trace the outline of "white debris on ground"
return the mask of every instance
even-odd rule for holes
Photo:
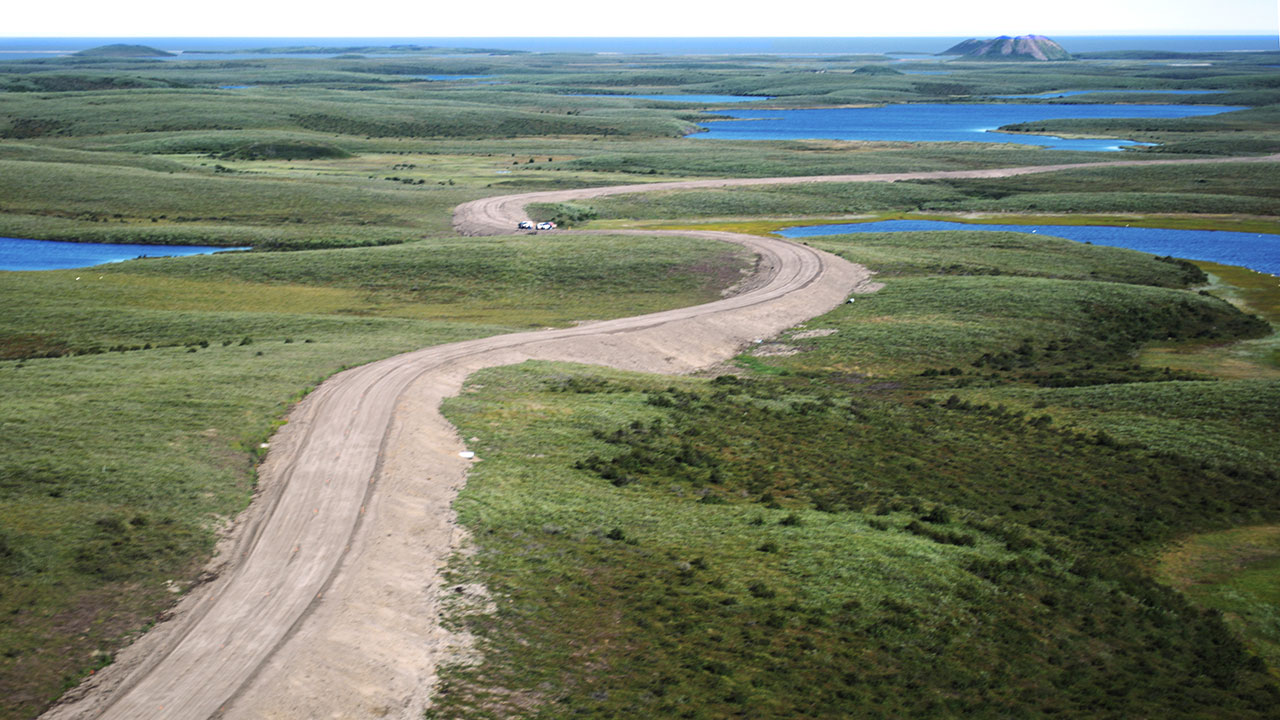
[[[823,329],[807,330],[792,334],[791,339],[796,340],[813,338],[829,336],[837,333],[838,330],[834,328],[827,328]]]

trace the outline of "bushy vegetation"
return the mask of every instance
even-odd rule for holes
[[[1196,267],[1135,253],[1012,234],[918,233],[822,239],[822,246],[879,269],[887,287],[813,321],[779,341],[800,352],[743,356],[739,376],[675,380],[540,363],[486,373],[445,409],[482,458],[458,504],[478,551],[455,567],[454,582],[484,581],[494,592],[498,609],[492,616],[459,606],[454,619],[481,638],[485,664],[450,671],[434,716],[491,717],[534,706],[536,716],[875,717],[1029,714],[1073,717],[1196,716],[1266,717],[1278,694],[1272,678],[1215,611],[1199,609],[1153,579],[1144,560],[1153,549],[1188,533],[1277,520],[1276,381],[1226,382],[1135,365],[1134,350],[1147,339],[1217,334],[1222,340],[1268,332],[1270,327],[1219,300],[1176,288],[1205,281]]]
[[[537,365],[477,376],[477,390],[449,403],[450,415],[483,458],[458,506],[479,547],[474,559],[458,568],[455,581],[484,579],[499,600],[496,615],[459,613],[459,621],[484,640],[485,664],[451,671],[435,716],[498,717],[533,703],[538,716],[614,717],[624,715],[811,717],[991,714],[993,708],[1079,717],[1122,717],[1156,712],[1264,717],[1277,693],[1265,671],[1213,613],[1205,613],[1113,557],[1187,528],[1238,520],[1231,511],[1274,517],[1273,480],[1233,481],[1245,494],[1208,490],[1198,466],[1156,461],[1162,477],[1151,479],[1152,461],[1144,452],[1001,411],[906,405],[873,391],[775,379],[666,382],[587,369]],[[565,376],[581,378],[580,388],[607,377],[606,389],[560,393]],[[1184,504],[1188,512],[1167,516],[1150,510]],[[1205,517],[1195,504],[1221,508],[1223,515]]]

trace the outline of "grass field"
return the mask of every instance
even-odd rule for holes
[[[452,580],[485,582],[499,607],[491,616],[456,607],[449,617],[479,637],[485,664],[450,671],[436,696],[438,717],[927,717],[1269,717],[1276,704],[1270,528],[1280,521],[1276,495],[1277,319],[1273,278],[1029,235],[966,233],[832,237],[810,242],[876,269],[886,287],[736,359],[732,379],[660,378],[548,363],[487,372],[447,410],[482,459],[457,506],[477,553],[454,563]],[[941,76],[904,75],[884,56],[646,56],[460,53],[424,57],[406,50],[393,56],[184,62],[88,57],[0,63],[0,235],[27,238],[255,247],[255,252],[128,263],[73,271],[0,274],[0,498],[0,718],[30,718],[153,621],[196,580],[218,530],[250,500],[261,447],[295,401],[333,371],[425,345],[705,302],[738,278],[748,259],[729,246],[636,236],[453,238],[450,213],[457,203],[495,194],[678,179],[966,169],[1111,160],[1119,156],[990,144],[698,141],[682,138],[718,106],[584,94],[755,94],[758,107],[809,107],[894,102],[987,102],[990,95],[1077,89],[1219,89],[1213,96],[1100,95],[1079,102],[1230,103],[1251,109],[1196,121],[1043,122],[1046,131],[1125,136],[1164,144],[1125,155],[1230,156],[1277,149],[1276,53],[1228,53],[1187,68],[1138,54],[1048,65],[912,62]],[[758,188],[614,197],[588,203],[599,227],[682,224],[767,231],[799,219],[841,215],[1036,215],[1039,222],[1108,222],[1275,231],[1279,186],[1263,165],[1225,164],[1190,168],[1091,169],[1002,180]],[[486,75],[495,85],[424,78],[447,75]]]
[[[1271,332],[1221,300],[1177,288],[1205,281],[1193,265],[1029,235],[958,232],[824,237],[820,246],[876,268],[887,285],[739,358],[739,378],[673,380],[544,363],[486,372],[445,410],[482,459],[457,505],[477,550],[455,566],[454,582],[483,582],[495,593],[496,613],[457,607],[454,620],[481,638],[484,664],[450,672],[435,717],[497,717],[533,706],[538,717],[644,715],[798,717],[963,715],[1013,712],[1074,717],[1266,716],[1275,696],[1265,665],[1227,627],[1250,635],[1267,606],[1253,601],[1251,626],[1196,607],[1153,579],[1146,558],[1177,537],[1276,518],[1276,381],[1223,381],[1134,364],[1134,352],[1148,339],[1222,332],[1220,342]]]
[[[1198,604],[1222,612],[1227,624],[1241,633],[1254,651],[1275,671],[1280,667],[1280,636],[1277,632],[1276,608],[1280,606],[1280,567],[1280,527],[1270,525],[1236,529],[1196,536],[1180,544],[1161,558],[1158,571],[1160,579],[1185,593]]]
[[[434,717],[499,717],[534,706],[540,716],[616,717],[622,715],[809,717],[987,714],[1000,707],[1033,714],[1122,717],[1160,712],[1260,718],[1275,700],[1265,673],[1213,615],[1204,614],[1149,580],[1123,571],[1081,549],[1140,541],[1160,520],[1131,511],[1157,498],[1164,504],[1191,487],[1168,478],[1134,496],[1132,508],[1114,492],[1138,458],[1089,442],[1064,441],[1062,432],[1028,430],[1024,419],[997,419],[986,413],[916,410],[863,392],[755,381],[739,386],[626,376],[585,368],[534,365],[478,375],[476,390],[449,404],[449,413],[483,459],[457,506],[474,535],[478,553],[457,567],[454,582],[484,580],[498,601],[493,615],[457,611],[456,621],[481,637],[485,664],[449,674]],[[1099,481],[1067,482],[1078,473]]]

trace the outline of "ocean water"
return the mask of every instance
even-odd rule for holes
[[[502,51],[592,53],[843,55],[848,54],[931,54],[943,51],[968,37],[824,37],[802,38],[566,38],[544,37],[485,37],[285,38],[100,37],[96,38],[0,38],[0,59],[19,59],[66,54],[111,43],[143,44],[169,51],[190,53],[186,59],[235,59],[263,57],[252,54],[206,56],[192,51],[207,50],[228,51],[290,46],[355,47],[410,45],[444,48],[476,48]],[[1068,51],[1077,53],[1119,50],[1154,50],[1180,52],[1211,52],[1280,50],[1276,34],[1210,36],[1054,36]]]
[[[1152,105],[1045,105],[992,103],[988,104],[912,104],[875,107],[786,110],[721,110],[716,114],[735,118],[698,124],[707,131],[689,136],[700,139],[755,140],[827,139],[866,141],[985,142],[1036,145],[1058,149],[1088,151],[1113,151],[1140,144],[1132,141],[1108,139],[1066,139],[1049,136],[996,133],[990,131],[1009,124],[1055,119],[1096,118],[1177,118],[1210,115],[1244,108],[1231,106]]]
[[[84,243],[7,238],[0,237],[0,271],[25,271],[81,268],[145,257],[174,257],[251,249],[246,247],[228,248],[224,247],[160,245]]]
[[[1245,267],[1274,275],[1280,275],[1280,235],[1223,231],[1187,230],[1109,226],[988,224],[914,220],[894,220],[874,222],[837,224],[787,228],[777,233],[789,238],[797,238],[855,233],[963,230],[968,231],[1008,231],[1042,234],[1098,245],[1127,248],[1159,256],[1169,256]]]

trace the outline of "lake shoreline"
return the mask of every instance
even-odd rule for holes
[[[233,247],[123,243],[80,242],[63,240],[47,240],[0,237],[0,272],[37,272],[42,271],[84,269],[134,260],[249,251],[254,248],[245,246]]]

